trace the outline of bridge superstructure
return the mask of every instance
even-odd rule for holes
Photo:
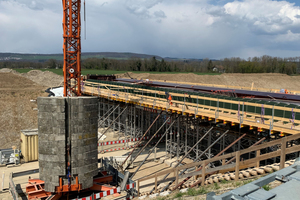
[[[283,158],[276,155],[282,150],[282,145],[276,143],[277,139],[298,136],[300,132],[300,108],[297,101],[298,95],[294,95],[292,100],[287,99],[275,100],[262,99],[265,93],[258,98],[243,98],[235,96],[229,96],[201,91],[196,86],[183,84],[179,86],[163,81],[158,81],[127,79],[117,79],[110,76],[106,79],[104,75],[101,80],[87,79],[82,82],[82,95],[98,96],[100,101],[99,108],[99,126],[105,128],[101,135],[102,137],[110,127],[118,136],[125,136],[125,140],[100,143],[98,152],[103,152],[119,149],[103,149],[105,145],[120,143],[124,144],[125,148],[131,148],[136,149],[137,146],[148,146],[152,145],[156,148],[159,143],[166,151],[166,158],[176,160],[180,164],[187,164],[184,159],[188,158],[194,162],[203,161],[209,159],[215,160],[209,163],[209,167],[213,168],[236,162],[234,158],[219,160],[218,156],[252,148],[256,145],[263,144],[265,148],[259,151],[250,151],[241,156],[241,160],[253,159],[258,156],[275,155],[246,165],[243,168],[265,165],[281,162]],[[293,139],[286,143],[287,147],[294,147],[296,150],[286,155],[286,160],[299,156],[300,139]],[[130,141],[138,141],[135,145],[129,146]],[[152,152],[154,147],[145,159],[140,165],[142,165]],[[121,167],[126,168],[126,165]]]
[[[131,83],[97,80],[85,80],[83,86],[83,94],[96,96],[117,102],[122,102],[139,106],[149,110],[154,109],[156,112],[163,111],[170,114],[176,114],[217,124],[220,126],[229,125],[240,129],[247,130],[255,135],[260,133],[269,135],[273,137],[300,133],[300,106],[296,104],[278,101],[271,101],[258,99],[231,97],[214,94],[209,94],[193,91],[182,90],[175,87],[171,88],[161,87],[153,87],[146,85],[141,85],[135,82]]]

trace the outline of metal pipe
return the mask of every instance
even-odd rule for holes
[[[104,118],[104,116],[110,112],[113,108],[112,106],[108,111],[104,114],[103,115],[99,120],[102,120],[100,119]],[[119,107],[119,106],[120,105],[116,106]],[[99,105],[100,105],[100,104],[99,103]],[[99,108],[99,110],[100,110],[100,109]]]
[[[244,134],[237,139],[221,151],[216,155],[213,157],[217,157],[221,155],[222,154],[232,146],[239,141],[245,136],[246,136],[246,133]],[[173,190],[181,186],[184,182],[188,181],[191,177],[188,177],[185,179],[173,188]],[[194,171],[199,171],[204,167],[202,166],[196,170]],[[195,184],[195,186],[197,182],[201,182],[199,181],[198,180]],[[208,162],[205,166],[209,164]]]
[[[132,175],[130,179],[132,179],[137,172],[147,159],[151,154],[156,147],[165,136],[165,134],[166,136],[169,130],[173,125],[176,121],[176,119],[171,123],[171,124],[166,130],[165,132],[158,141],[152,149],[150,149],[148,155],[146,157],[139,166],[136,170]],[[178,117],[177,117],[178,120],[180,118]],[[164,126],[163,124],[162,126]]]
[[[174,167],[175,169],[187,156],[198,144],[199,143],[205,138],[207,134],[209,134],[214,127],[211,127],[203,136],[198,142],[197,140],[197,142],[185,155],[182,159],[178,162],[177,163]],[[169,173],[161,180],[165,180],[166,178],[170,173]],[[170,184],[170,181],[169,183],[162,191],[165,191],[163,190],[167,188],[166,187],[167,187],[173,183]],[[153,188],[150,193],[155,189]]]
[[[167,121],[170,117],[169,116],[165,122],[164,122],[162,126],[160,126],[160,127],[156,132],[141,149],[138,153],[130,162],[124,170],[125,171],[134,161],[142,152],[152,140],[157,134],[161,129],[167,122]]]
[[[118,118],[115,118],[115,119],[108,127],[104,132],[98,139],[98,142],[102,136],[107,132],[114,123],[123,113],[128,107],[127,105],[122,112],[116,117]]]
[[[252,145],[248,148],[255,146],[260,143],[267,138],[264,138],[266,137],[263,138],[255,143],[255,144]],[[230,159],[230,160],[225,163],[225,165],[229,164],[230,163],[234,160],[235,160],[236,157],[234,155],[234,157]]]
[[[3,172],[2,177],[2,181],[1,192],[5,191],[4,190],[4,184],[5,172]]]
[[[265,139],[266,138],[262,138],[262,139],[251,146],[248,148],[255,146]],[[197,185],[202,181],[200,180],[197,181],[193,184],[190,186],[193,187]],[[233,157],[232,159],[225,163],[225,165],[226,165],[234,160],[236,157]],[[199,171],[203,168],[201,167],[197,170],[195,171]],[[220,155],[216,155],[215,157],[219,156]],[[209,164],[208,162],[206,165]],[[204,178],[203,176],[202,178]]]
[[[109,115],[105,118],[101,124],[98,124],[98,128],[99,127],[106,121],[104,120],[107,120],[112,113],[121,105],[119,104]],[[127,107],[126,106],[126,108],[127,108]]]
[[[204,151],[201,153],[199,157],[194,160],[194,162],[198,162],[196,161],[201,158],[203,154],[204,154],[213,146],[223,137],[226,135],[229,130],[226,131],[215,141]],[[162,190],[161,192],[162,192],[170,186],[174,181],[170,181]],[[186,169],[182,171],[179,175],[183,174],[187,169]]]
[[[135,145],[133,149],[123,162],[120,166],[121,168],[127,160],[136,148],[140,143],[145,136],[151,128],[155,123],[162,113],[163,111],[160,112],[160,113],[148,128],[146,132],[144,134],[140,139],[136,145]]]

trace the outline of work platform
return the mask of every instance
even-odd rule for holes
[[[158,82],[135,80],[128,81],[114,78],[107,80],[105,76],[103,80],[88,79],[81,82],[81,89],[82,95],[99,97],[98,120],[98,154],[104,156],[109,152],[115,151],[130,150],[130,153],[116,158],[112,158],[113,162],[118,170],[125,170],[132,167],[130,178],[137,181],[139,190],[140,183],[155,178],[155,187],[150,191],[143,191],[150,194],[164,191],[168,188],[179,188],[183,185],[189,185],[190,177],[203,175],[201,168],[208,166],[207,177],[214,170],[220,170],[225,173],[235,171],[235,181],[238,176],[239,170],[263,166],[280,162],[280,168],[286,160],[292,159],[298,156],[300,139],[299,140],[300,125],[300,107],[296,104],[288,103],[282,100],[270,101],[260,99],[232,97],[199,91],[196,87],[185,85],[171,87],[165,82]],[[157,145],[165,151],[164,160],[176,160],[171,164],[172,170],[162,172],[149,177],[141,177],[136,174],[147,161],[151,154],[156,155]],[[171,181],[163,188],[158,188],[157,177],[161,183]],[[141,161],[137,159],[145,149],[149,149]],[[198,179],[193,185],[206,183],[205,179]],[[175,179],[169,180],[170,171],[177,175]],[[186,158],[190,160],[193,165],[185,163]],[[282,146],[286,146],[287,152]],[[145,190],[145,186],[140,187]],[[138,196],[141,191],[137,191]]]
[[[263,132],[273,135],[285,136],[284,135],[296,134],[300,132],[300,106],[296,104],[290,104],[286,102],[259,100],[248,98],[228,97],[215,94],[208,94],[192,91],[188,91],[176,88],[151,87],[146,84],[141,85],[137,82],[130,83],[98,80],[93,80],[89,79],[84,81],[82,85],[82,93],[86,95],[97,96],[114,101],[137,105],[155,112],[165,111],[166,112],[190,117],[220,124],[229,124],[232,126],[239,126],[239,128],[247,128],[251,131],[258,133]],[[167,98],[171,96],[171,100]]]

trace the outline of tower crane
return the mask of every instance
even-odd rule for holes
[[[80,96],[81,94],[81,16],[80,12],[81,6],[81,0],[62,0],[63,6],[63,41],[64,63],[63,67],[64,79],[64,96],[69,96],[73,95]]]

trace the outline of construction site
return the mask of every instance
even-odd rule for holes
[[[81,74],[81,32],[80,15],[81,1],[73,0],[63,0],[64,16],[63,20],[64,56],[63,77],[46,72],[42,74],[36,70],[23,75],[9,69],[0,70],[1,92],[0,96],[3,124],[0,145],[1,182],[0,199],[32,199],[55,200],[62,199],[83,200],[106,199],[181,199],[183,194],[189,200],[191,191],[198,191],[210,185],[215,187],[208,192],[203,192],[199,199],[217,200],[244,199],[299,199],[300,163],[299,157],[300,147],[300,93],[297,89],[300,82],[293,77],[271,74],[234,75],[202,76],[187,74],[157,75],[147,74],[137,75],[130,73],[114,75]],[[220,183],[234,183],[234,187],[217,191]],[[61,89],[63,94],[58,96],[54,89]]]
[[[298,92],[291,90],[288,94],[280,93],[279,89],[247,88],[240,86],[205,85],[200,83],[178,82],[165,80],[135,79],[127,73],[118,77],[114,75],[87,75],[81,82],[81,97],[38,97],[37,102],[27,102],[36,106],[37,110],[31,105],[33,112],[38,112],[38,129],[21,130],[22,140],[27,141],[27,151],[22,149],[26,142],[18,146],[23,156],[23,162],[5,170],[3,191],[0,195],[9,195],[5,190],[9,190],[15,199],[27,197],[29,199],[39,198],[44,199],[66,198],[66,193],[74,199],[93,198],[108,198],[117,199],[134,198],[167,193],[184,188],[191,188],[229,181],[245,180],[266,175],[294,164],[299,154],[299,127]],[[77,139],[71,139],[71,162],[75,167],[70,168],[73,175],[71,179],[63,178],[67,174],[65,170],[68,149],[66,143],[66,129],[70,130],[72,134],[78,134]],[[0,73],[6,77],[21,78],[21,74],[11,73]],[[30,76],[22,75],[30,84]],[[42,89],[37,83],[32,82],[30,88],[36,85]],[[31,99],[41,95],[36,93]],[[86,161],[80,164],[79,158]],[[59,187],[66,191],[59,192]],[[67,128],[65,120],[69,120]],[[62,151],[67,151],[60,156]],[[60,140],[64,141],[59,145]]]

